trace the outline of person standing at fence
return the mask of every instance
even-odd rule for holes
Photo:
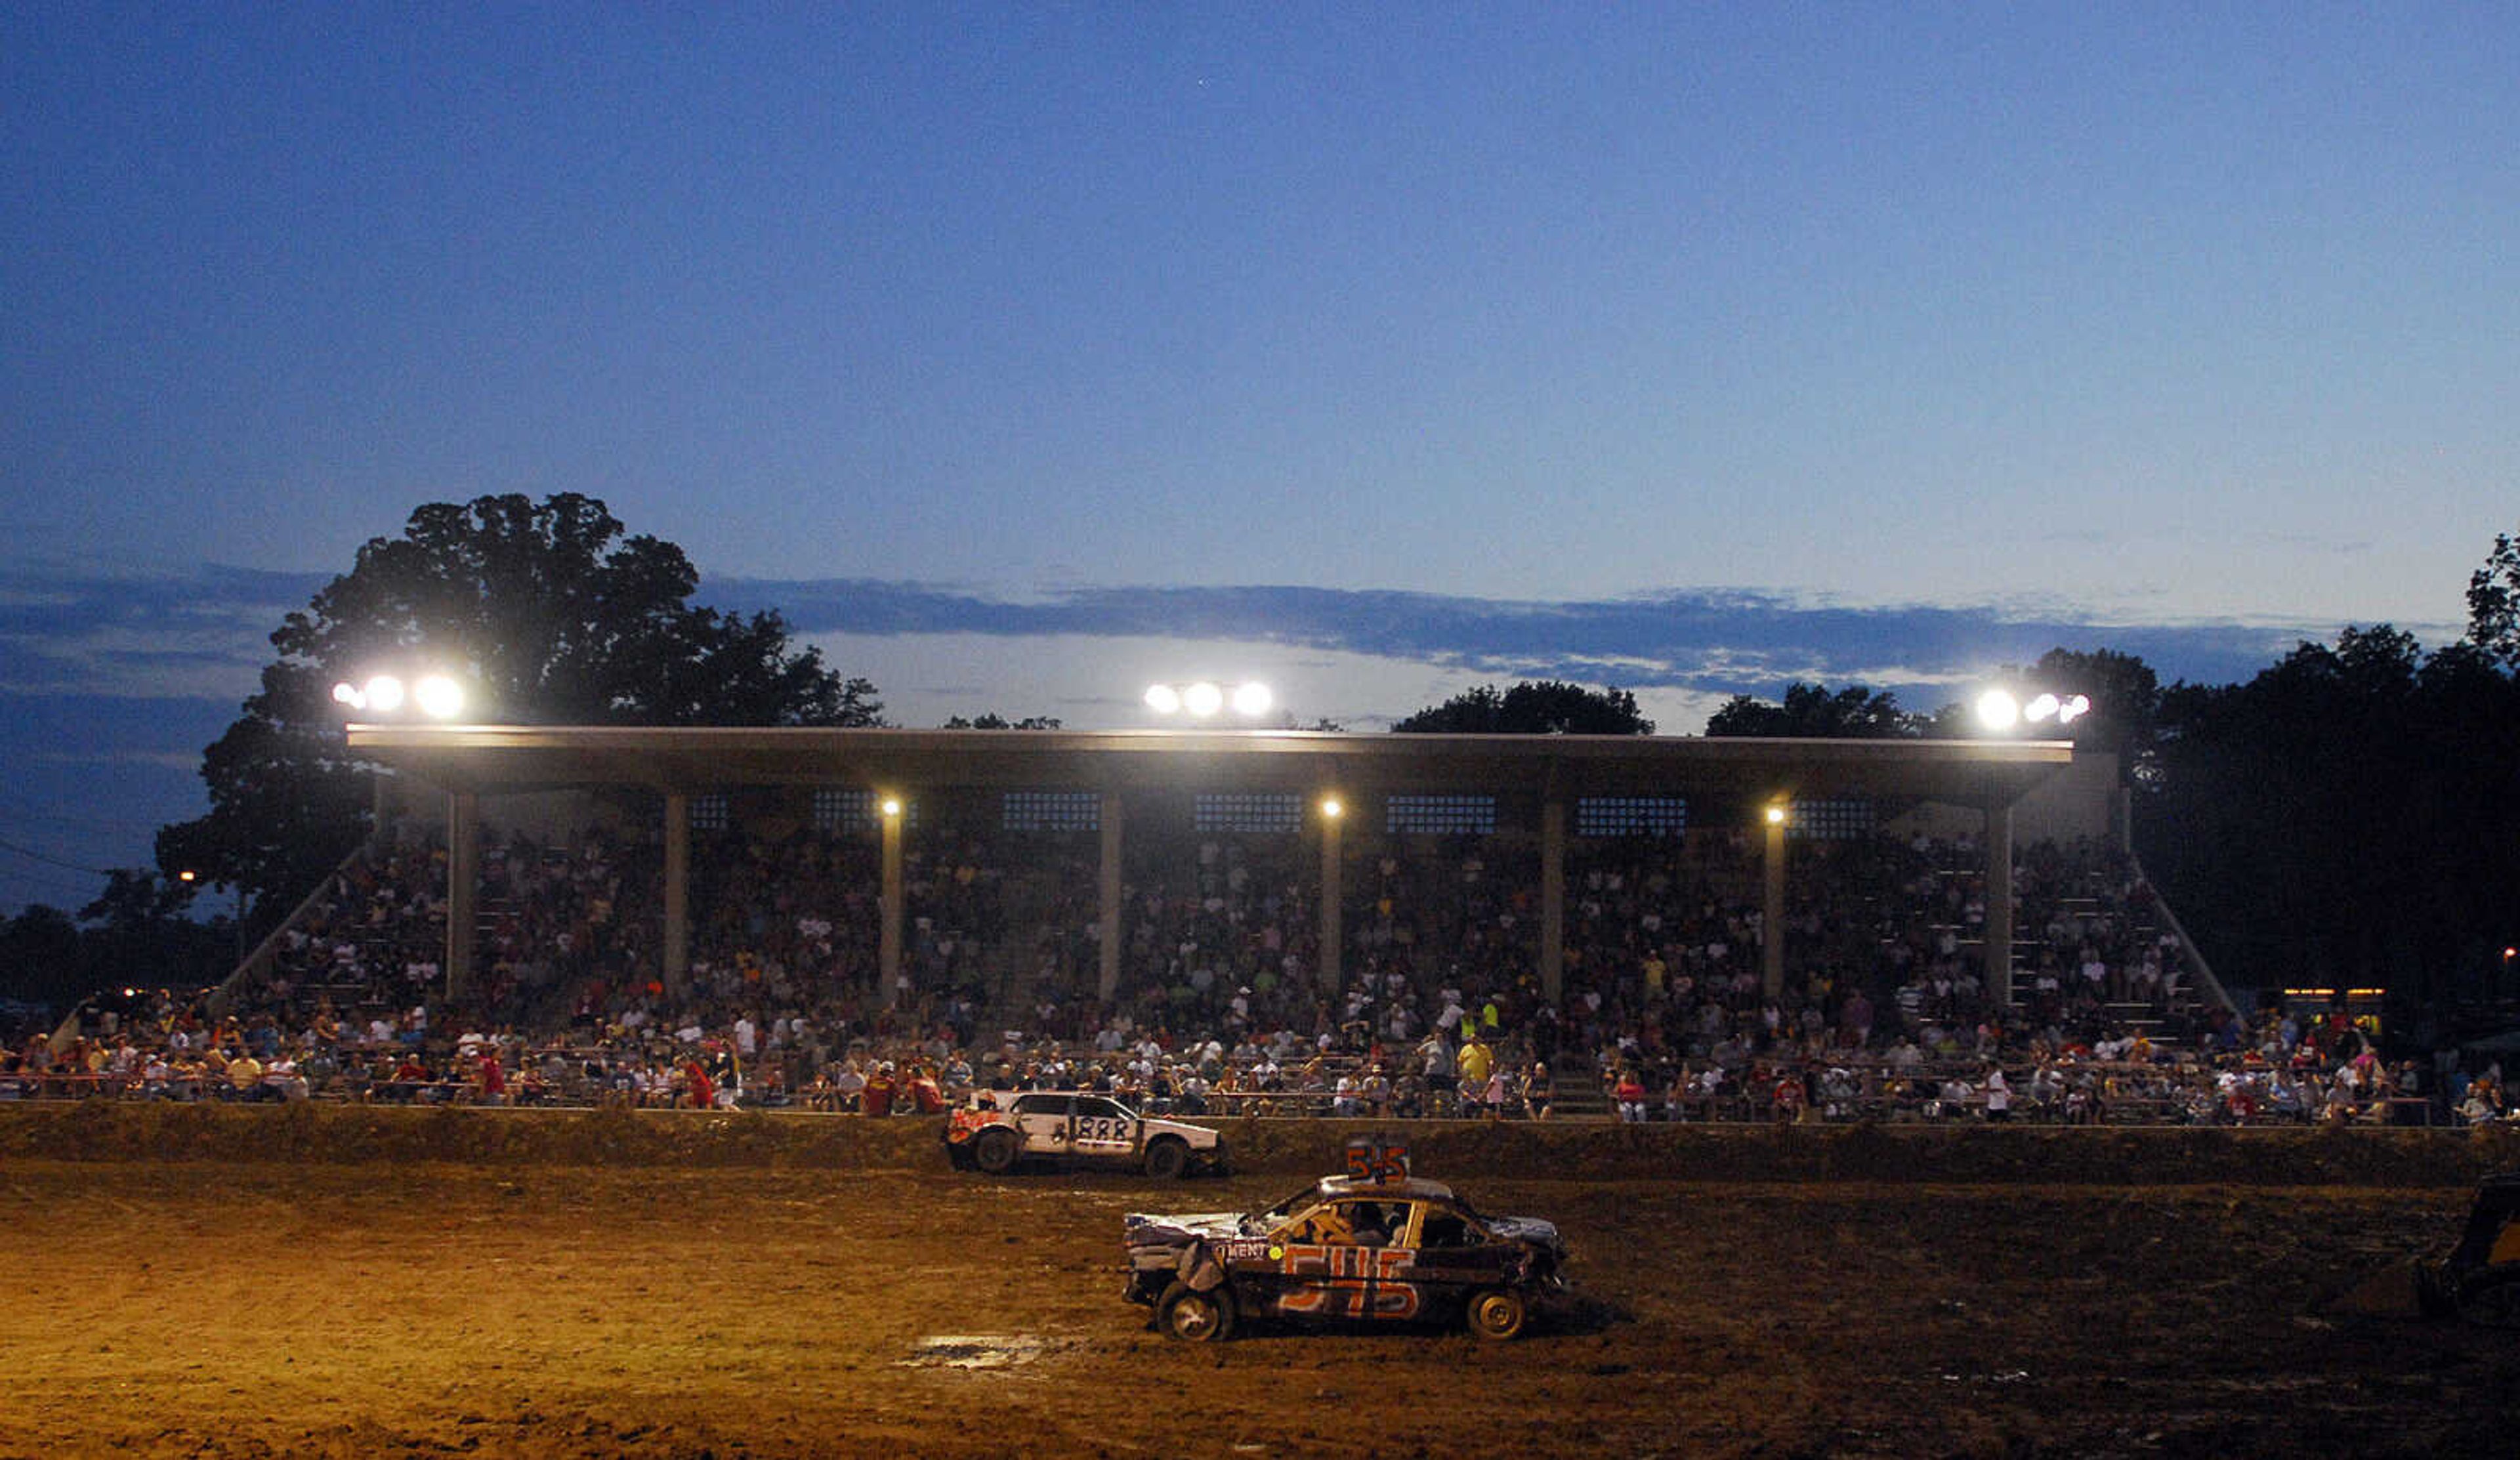
[[[1982,1088],[1982,1092],[1987,1119],[1992,1122],[2009,1122],[2010,1089],[2004,1073],[2000,1065],[1991,1065]]]

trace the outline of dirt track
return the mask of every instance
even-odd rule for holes
[[[923,1160],[859,1171],[47,1161],[13,1157],[0,1170],[0,1268],[9,1274],[0,1455],[2503,1455],[2520,1427],[2520,1343],[2505,1335],[2325,1313],[2322,1302],[2356,1273],[2448,1243],[2467,1193],[2452,1188],[1703,1183],[1508,1178],[1492,1171],[1435,1171],[1492,1209],[1552,1216],[1568,1232],[1585,1297],[1548,1329],[1503,1347],[1453,1334],[1263,1334],[1210,1349],[1160,1340],[1116,1297],[1122,1211],[1256,1205],[1297,1184],[1282,1172],[1169,1187],[1110,1176],[958,1177]]]

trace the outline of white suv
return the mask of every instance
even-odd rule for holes
[[[956,1168],[975,1167],[990,1173],[1006,1173],[1028,1158],[1143,1169],[1149,1176],[1171,1180],[1197,1169],[1222,1173],[1226,1169],[1226,1150],[1219,1132],[1199,1126],[1144,1116],[1108,1096],[1080,1091],[980,1091],[973,1092],[968,1105],[954,1112],[942,1135]]]

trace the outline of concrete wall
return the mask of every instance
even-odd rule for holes
[[[2124,844],[2125,798],[2119,783],[2118,756],[2105,753],[2078,753],[2074,762],[2038,786],[2013,809],[2013,841],[2018,848],[2048,839],[2063,845],[2083,837]],[[1903,837],[1919,834],[1949,840],[1963,835],[1976,839],[1984,834],[1985,819],[1983,808],[1929,801],[1884,823],[1885,829]]]

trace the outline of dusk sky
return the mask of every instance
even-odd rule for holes
[[[579,490],[693,555],[707,602],[778,609],[909,726],[989,711],[1128,726],[1149,677],[1264,674],[1295,714],[1372,730],[1473,684],[1544,676],[1633,687],[1666,732],[1695,732],[1722,696],[1806,679],[1886,686],[1922,710],[2053,645],[2139,651],[2168,679],[2229,682],[2346,625],[2390,621],[2435,645],[2458,637],[2466,579],[2520,509],[2520,13],[2507,6],[129,6],[17,2],[0,28],[0,907],[85,902],[101,866],[145,864],[154,825],[199,813],[198,753],[234,716],[284,614],[424,502]]]

